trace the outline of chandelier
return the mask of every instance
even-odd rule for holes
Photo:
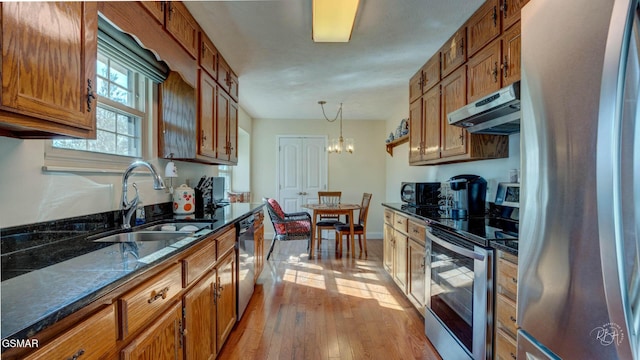
[[[340,122],[340,135],[338,139],[333,138],[329,142],[328,148],[327,149],[328,153],[335,153],[339,154],[343,152],[352,153],[354,152],[354,142],[352,138],[343,138],[342,129],[342,103],[341,103],[335,118],[331,120],[326,115],[324,108],[324,104],[326,104],[326,101],[318,101],[318,104],[320,104],[322,109],[323,115],[328,122],[335,122],[339,116]]]

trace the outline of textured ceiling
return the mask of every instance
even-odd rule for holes
[[[347,43],[313,43],[311,36],[311,0],[276,0],[272,1],[186,1],[187,7],[239,77],[239,105],[254,119],[323,119],[318,100],[326,100],[327,116],[334,117],[340,102],[344,103],[342,118],[352,120],[386,120],[408,111],[408,80],[426,61],[464,22],[483,2],[483,0],[361,0],[351,40]]]

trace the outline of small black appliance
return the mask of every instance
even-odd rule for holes
[[[440,193],[441,183],[437,182],[402,182],[400,194],[401,196],[401,200],[411,206],[418,207],[436,207],[437,209]]]

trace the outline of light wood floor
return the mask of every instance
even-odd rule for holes
[[[432,359],[440,359],[424,334],[424,321],[421,315],[403,295],[382,266],[382,240],[370,240],[368,242],[368,259],[352,259],[348,256],[336,257],[333,241],[323,241],[321,248],[315,259],[309,259],[306,249],[306,241],[278,242],[270,260],[265,262],[265,268],[258,280],[254,294],[241,321],[237,324],[217,359]],[[265,243],[265,255],[269,244],[268,239]]]

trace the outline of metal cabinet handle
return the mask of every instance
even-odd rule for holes
[[[157,292],[154,290],[151,294],[151,298],[148,299],[148,303],[150,304],[160,298],[165,299],[166,299],[168,291],[169,291],[169,287],[166,287],[158,292]]]
[[[505,20],[507,17],[507,11],[508,7],[507,0],[503,0],[503,2],[501,6],[501,9],[503,13]]]
[[[494,26],[497,26],[497,17],[498,19],[497,13],[497,9],[495,5],[493,8],[493,12],[492,16],[494,24]]]
[[[515,323],[516,321],[516,319],[511,315],[510,314],[509,318],[511,321]]]
[[[504,78],[506,79],[508,75],[509,64],[508,63],[508,56],[505,55],[504,57],[504,61],[502,65],[503,73]]]
[[[67,360],[76,360],[85,353],[85,350],[83,349],[79,349],[76,353],[71,356],[72,357],[67,358]]]
[[[89,79],[87,81],[87,111],[90,112],[91,112],[92,108],[91,104],[93,99],[96,99],[96,96],[92,89],[92,81],[93,80]]]
[[[495,62],[494,64],[494,68],[492,72],[492,74],[494,78],[494,82],[497,82],[498,80],[498,62]]]

